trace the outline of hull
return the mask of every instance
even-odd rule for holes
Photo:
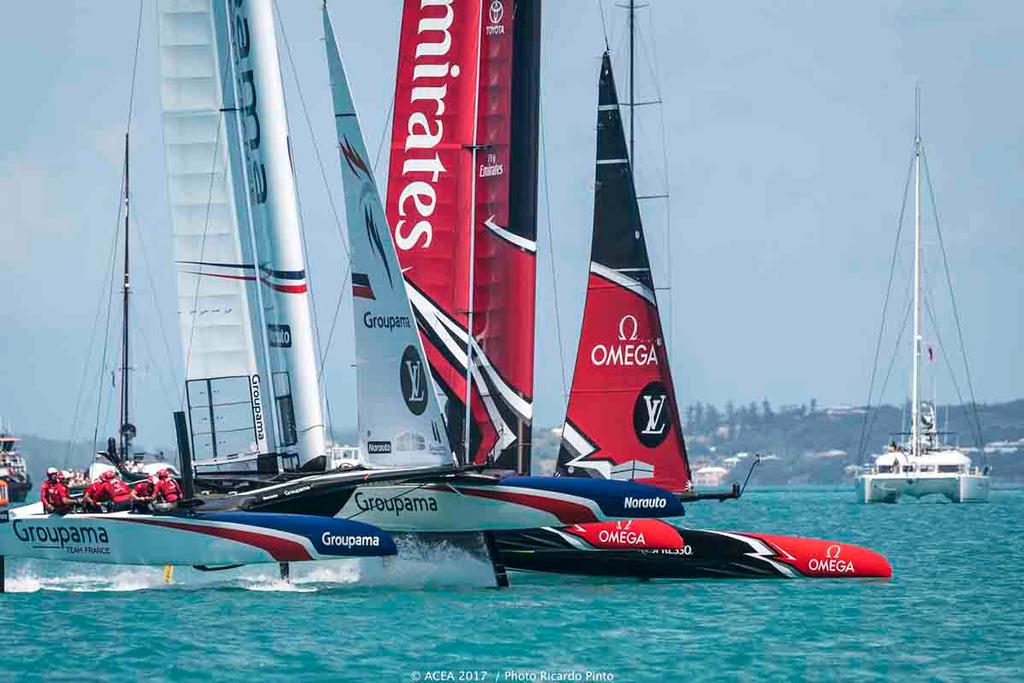
[[[396,555],[396,547],[390,535],[365,523],[297,515],[282,515],[238,512],[183,514],[138,514],[128,513],[48,515],[21,511],[10,512],[10,522],[0,524],[0,556],[113,564],[152,565],[234,565],[273,562],[294,562],[370,556]]]
[[[956,473],[942,476],[908,476],[900,474],[864,474],[856,478],[856,490],[860,501],[864,503],[894,503],[904,496],[919,498],[936,495],[944,497],[954,503],[987,502],[990,491],[990,479],[986,475],[967,473]]]
[[[241,496],[231,496],[225,501],[237,509],[330,516],[372,524],[390,532],[437,533],[525,529],[553,525],[562,526],[637,517],[674,517],[683,515],[682,505],[670,493],[654,487],[628,482],[546,477],[513,477],[502,479],[487,476],[457,475],[446,477],[431,476],[418,481],[363,483],[367,473],[349,473],[308,477]]]
[[[589,576],[684,579],[733,578],[831,578],[890,579],[893,570],[883,555],[855,545],[818,539],[681,528],[659,520],[633,520],[625,522],[495,533],[501,560],[508,569]]]

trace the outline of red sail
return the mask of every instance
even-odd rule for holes
[[[602,64],[599,94],[594,228],[588,289],[573,381],[558,462],[558,473],[565,476],[589,476],[613,479],[632,479],[678,492],[690,490],[690,474],[654,288],[609,56],[606,52]]]
[[[515,467],[515,457],[529,441],[529,421],[532,414],[532,382],[535,278],[533,225],[526,234],[510,225],[509,180],[513,74],[513,1],[407,0],[403,11],[386,211],[435,378],[444,394],[445,410],[453,445],[463,462],[494,462],[497,466]],[[468,457],[465,447],[467,357],[472,359],[471,422]],[[473,342],[470,349],[466,331],[471,322]]]

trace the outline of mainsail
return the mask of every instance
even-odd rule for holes
[[[369,465],[387,467],[409,467],[451,464],[452,452],[406,290],[404,280],[375,181],[326,5],[323,6],[323,22],[344,191],[351,257],[357,367],[360,448]]]
[[[258,316],[253,316],[259,294],[248,229],[244,173],[230,161],[229,150],[237,148],[237,128],[223,112],[233,100],[229,65],[217,45],[228,45],[224,22],[215,22],[211,1],[161,0],[158,11],[161,89],[169,197],[177,268],[178,312],[184,357],[193,451],[200,461],[241,453],[270,453],[276,449],[275,433],[261,396],[266,364]]]
[[[276,469],[279,456],[284,467],[298,467],[324,454],[325,445],[308,294],[271,0],[160,0],[161,66],[165,133],[179,281],[180,320],[186,359],[190,425],[198,467],[207,460],[213,469],[239,469],[239,453],[271,455],[260,460],[259,470]]]
[[[406,0],[401,28],[387,201],[388,217],[433,375],[444,399],[448,427],[459,460],[521,470],[528,469],[532,396],[536,232],[533,211],[510,211],[510,147],[514,89],[526,105],[519,120],[536,127],[535,107],[537,79],[515,79],[513,33],[517,6],[536,12],[535,2],[492,1]],[[526,171],[535,177],[535,155],[526,155]],[[523,51],[524,59],[539,47],[536,41]],[[512,215],[523,218],[520,225],[511,224]],[[524,201],[535,203],[535,189]],[[529,23],[539,28],[539,14]]]
[[[266,337],[270,351],[271,381],[278,421],[280,448],[295,446],[300,466],[325,454],[325,442],[308,291],[295,184],[289,147],[287,119],[274,24],[272,0],[235,0],[227,5],[238,113],[242,135],[241,146],[248,176],[250,214],[260,281],[265,285],[261,299]]]
[[[690,474],[658,308],[609,54],[605,53],[602,61],[599,92],[594,220],[590,270],[582,328],[557,467],[558,474],[643,481],[679,493],[691,489]]]

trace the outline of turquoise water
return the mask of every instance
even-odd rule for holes
[[[80,678],[83,674],[123,680],[344,680],[363,681],[472,680],[507,681],[588,680],[649,681],[836,679],[1020,680],[1024,673],[1024,542],[1019,529],[1024,516],[1024,490],[996,490],[989,505],[903,504],[892,506],[859,506],[848,490],[786,489],[749,492],[741,501],[689,505],[688,525],[824,537],[859,543],[883,552],[894,565],[895,580],[883,584],[830,581],[641,582],[514,574],[510,590],[489,589],[489,568],[453,553],[418,559],[347,561],[293,567],[293,584],[277,581],[274,567],[210,574],[178,569],[173,586],[164,586],[161,568],[114,568],[66,563],[8,562],[8,594],[0,598],[0,630],[7,648],[0,662],[0,681]]]

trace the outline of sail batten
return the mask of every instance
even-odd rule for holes
[[[159,9],[161,88],[169,197],[176,261],[211,259],[238,261],[242,258],[240,230],[232,204],[234,179],[229,168],[226,127],[219,109],[222,105],[221,66],[218,61],[213,15],[208,3],[163,0]],[[178,267],[179,316],[187,380],[218,375],[249,375],[257,373],[255,345],[248,315],[249,292],[244,282],[223,282],[207,280],[195,269]]]

